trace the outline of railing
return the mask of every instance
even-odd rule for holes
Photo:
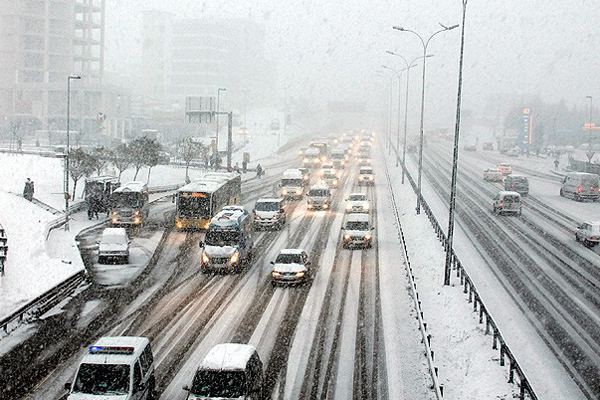
[[[4,276],[4,270],[8,249],[8,244],[7,246],[8,239],[5,230],[1,224],[0,225],[0,276]]]
[[[534,400],[538,399],[528,380],[513,354],[506,343],[496,323],[487,309],[475,285],[455,253],[454,249],[450,249],[451,253],[452,268],[456,271],[456,275],[460,280],[463,289],[463,293],[467,294],[469,303],[473,303],[473,311],[479,313],[479,324],[485,323],[485,334],[492,333],[493,337],[492,344],[492,349],[499,350],[499,361],[501,366],[508,364],[509,369],[508,378],[508,383],[515,383],[515,373],[518,377],[519,395],[519,399],[523,400],[527,398]],[[434,230],[438,238],[444,247],[446,252],[448,249],[448,241],[445,233],[428,204],[421,194],[421,206],[427,215]],[[407,168],[400,162],[402,168],[416,195],[418,196],[417,186]],[[401,160],[396,149],[392,146],[396,156]],[[409,265],[410,275],[412,273]]]
[[[392,186],[386,164],[386,175],[388,184],[390,191],[390,197],[397,226],[399,238],[401,239],[404,256],[406,261],[407,273],[409,278],[412,295],[417,312],[417,317],[419,324],[419,328],[422,334],[422,339],[425,347],[425,351],[429,369],[437,399],[440,400],[443,398],[443,384],[439,384],[438,369],[434,364],[434,352],[431,345],[431,335],[427,333],[427,324],[424,320],[424,314],[421,307],[421,303],[417,289],[412,269],[404,235]]]
[[[58,304],[74,292],[77,287],[86,279],[86,271],[82,270],[72,276],[51,289],[30,301],[0,321],[0,326],[5,336],[22,324],[38,317]]]

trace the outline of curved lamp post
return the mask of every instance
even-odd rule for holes
[[[394,26],[393,29],[403,32],[409,32],[417,36],[420,40],[423,47],[423,60],[424,58],[422,73],[422,98],[421,107],[420,136],[419,157],[418,180],[418,189],[417,200],[416,213],[420,215],[421,203],[421,189],[423,152],[424,130],[423,132],[424,122],[424,111],[425,89],[426,63],[425,59],[427,55],[427,48],[432,38],[440,33],[455,29],[459,25],[455,25],[450,27],[446,27],[442,25],[442,29],[433,33],[426,41],[415,31],[398,26]]]

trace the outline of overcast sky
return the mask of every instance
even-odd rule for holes
[[[372,102],[384,98],[385,80],[374,73],[382,63],[399,68],[401,60],[385,54],[386,49],[396,51],[411,59],[422,54],[422,48],[416,36],[392,30],[392,25],[401,25],[427,36],[439,29],[439,22],[449,25],[460,23],[462,0],[410,0],[394,1],[372,0],[218,0],[204,3],[186,0],[107,0],[107,68],[126,74],[139,59],[139,11],[150,9],[168,10],[179,16],[194,17],[226,16],[245,17],[251,16],[266,27],[268,57],[277,62],[281,82],[292,95],[302,94],[309,97],[326,100],[334,99]],[[483,103],[496,94],[513,96],[517,101],[524,96],[537,95],[549,102],[556,102],[563,98],[569,103],[587,107],[586,95],[600,96],[600,82],[596,73],[600,64],[600,55],[597,51],[600,34],[600,2],[593,0],[469,0],[467,15],[464,84],[464,106],[478,113]],[[460,29],[435,36],[427,51],[435,56],[427,61],[427,114],[431,125],[446,125],[454,122]],[[411,75],[411,95],[416,100],[420,97],[421,70],[416,68]],[[418,109],[418,100],[412,105]]]

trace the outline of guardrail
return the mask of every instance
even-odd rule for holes
[[[22,324],[38,317],[58,304],[74,292],[77,287],[86,280],[86,271],[82,270],[41,295],[30,301],[0,321],[0,326],[5,336]]]
[[[7,238],[5,230],[1,224],[0,225],[0,276],[4,276],[4,269],[7,256],[8,248],[7,241],[8,243],[8,238]]]
[[[508,364],[509,371],[508,378],[508,383],[516,383],[519,387],[519,400],[527,399],[538,400],[538,398],[512,352],[506,343],[496,323],[487,309],[476,287],[452,247],[451,252],[452,267],[460,281],[463,288],[463,293],[467,294],[469,303],[473,303],[473,312],[479,312],[479,324],[485,323],[485,335],[492,333],[493,337],[492,344],[492,349],[499,350],[499,361],[501,366]],[[443,245],[445,251],[448,251],[448,241],[445,233],[428,204],[421,194],[421,207],[425,212],[438,238]],[[417,186],[408,170],[401,162],[397,149],[391,146],[396,156],[400,161],[400,165],[404,170],[405,174],[415,193],[418,196]],[[518,378],[518,382],[515,382],[515,374]]]
[[[434,352],[431,345],[432,336],[427,333],[427,324],[424,320],[424,314],[421,307],[421,303],[417,289],[412,269],[404,235],[393,190],[386,163],[386,176],[390,192],[390,199],[393,206],[393,211],[397,226],[399,237],[401,240],[407,268],[407,272],[409,279],[413,299],[417,312],[417,317],[419,324],[419,328],[422,334],[422,338],[425,348],[425,352],[432,381],[437,400],[442,400],[444,391],[443,384],[439,384],[438,369],[434,364]]]

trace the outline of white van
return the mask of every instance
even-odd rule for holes
[[[288,169],[283,172],[281,183],[281,196],[286,199],[301,199],[303,196],[303,191],[304,183],[303,176],[301,171],[297,169]]]
[[[560,190],[560,196],[565,197],[571,197],[577,201],[582,201],[588,199],[594,201],[598,201],[600,193],[599,182],[599,175],[590,173],[578,172],[570,172],[565,177],[563,181],[563,185]]]
[[[127,264],[129,261],[129,246],[130,242],[126,232],[125,228],[105,228],[99,241],[98,258],[98,263],[103,264],[108,262],[117,260]]]
[[[195,373],[191,387],[185,385],[183,389],[188,392],[187,400],[230,399],[263,399],[263,365],[255,348],[251,345],[232,343],[223,343],[213,347],[206,356]]]
[[[155,381],[154,368],[154,362],[149,340],[144,337],[102,337],[88,349],[88,353],[84,356],[77,370],[74,382],[65,384],[65,388],[69,391],[67,400],[90,400],[102,398],[104,400],[146,400],[154,398]]]
[[[521,196],[519,193],[512,191],[500,191],[493,199],[493,204],[492,206],[493,212],[499,215],[502,213],[511,213],[519,215],[523,214],[522,213],[522,203]]]
[[[307,208],[310,210],[321,209],[326,210],[330,208],[331,202],[331,191],[329,187],[325,185],[313,185],[307,194]]]

